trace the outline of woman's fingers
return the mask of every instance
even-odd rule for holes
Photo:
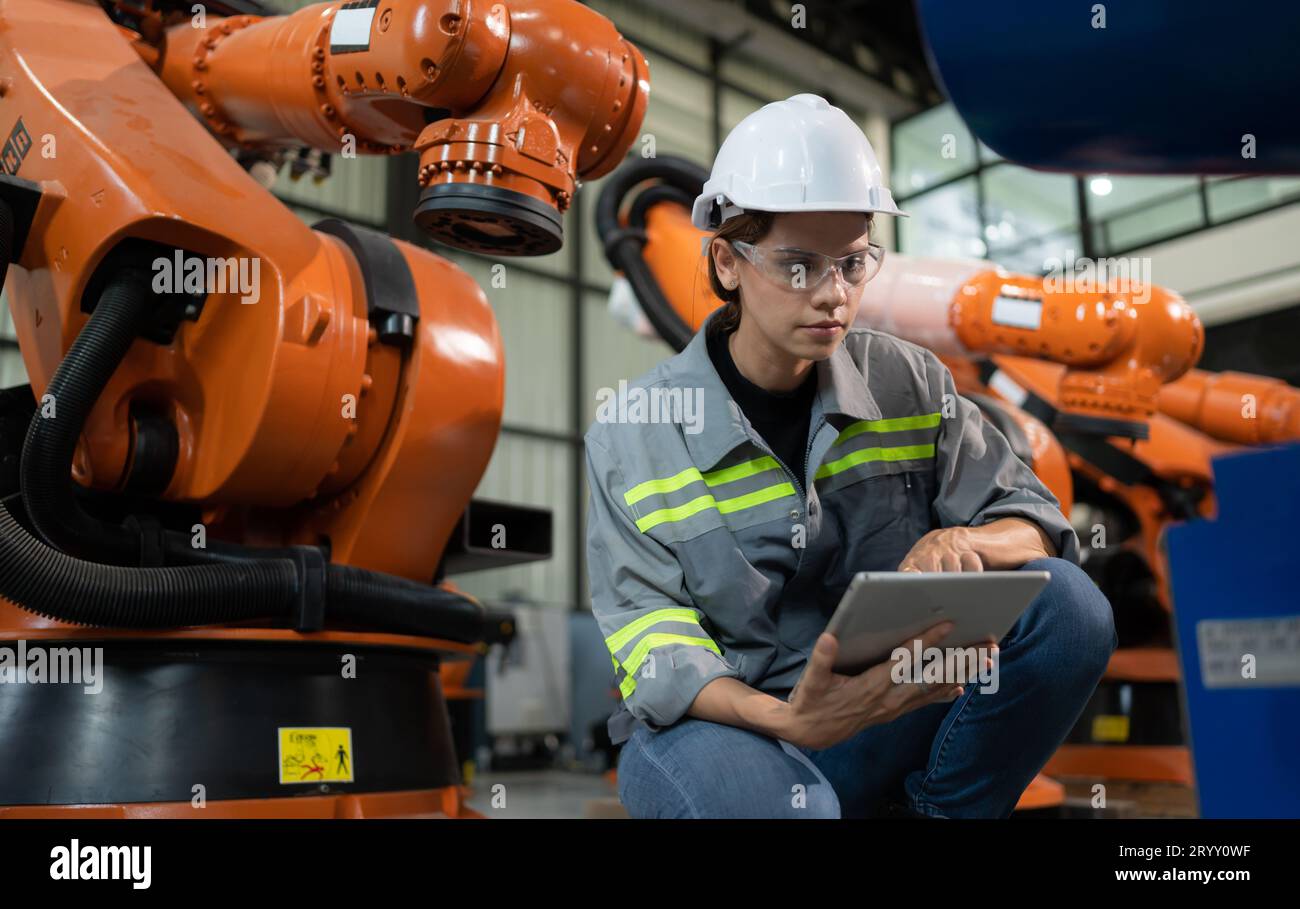
[[[897,683],[893,677],[894,662],[892,658],[871,668],[858,677],[868,692],[874,693],[873,700],[878,701],[879,708],[887,712],[904,712],[912,707],[909,702],[915,697],[930,693],[935,686],[906,680]],[[943,621],[925,630],[917,639],[900,642],[896,648],[911,652],[918,643],[922,652],[936,644],[952,631],[954,624],[950,621]]]
[[[935,645],[947,635],[954,628],[954,623],[950,621],[943,621],[924,631],[919,639],[923,650],[931,646]],[[904,646],[911,643],[909,640]]]
[[[949,686],[940,688],[929,701],[929,703],[946,702],[954,701],[964,693],[964,688],[961,686]]]
[[[964,538],[942,530],[933,531],[921,538],[900,564],[898,571],[945,572],[980,571],[985,569],[979,555],[965,547]]]
[[[806,695],[820,695],[829,688],[834,674],[833,667],[838,650],[838,642],[834,636],[824,632],[818,638],[803,674],[797,684],[798,690]]]

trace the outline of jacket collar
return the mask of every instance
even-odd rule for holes
[[[837,346],[831,357],[817,364],[819,375],[819,395],[824,413],[828,415],[839,415],[851,421],[876,420],[881,419],[882,414],[874,397],[871,393],[862,367],[857,363],[843,342]]]
[[[708,353],[706,335],[709,325],[718,314],[715,310],[674,361],[672,372],[675,386],[703,389],[702,428],[699,433],[685,433],[685,441],[693,462],[698,469],[709,470],[741,444],[752,441],[751,430],[739,406],[734,400],[716,370]],[[837,415],[854,420],[880,420],[881,412],[869,390],[865,376],[842,342],[829,358],[816,364],[818,375],[818,402],[823,415]]]

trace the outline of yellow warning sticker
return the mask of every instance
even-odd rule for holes
[[[1093,717],[1092,730],[1092,741],[1111,742],[1127,742],[1130,734],[1130,717],[1123,715],[1098,715]]]
[[[353,782],[354,776],[351,728],[279,727],[278,732],[279,738],[280,784],[332,782]]]

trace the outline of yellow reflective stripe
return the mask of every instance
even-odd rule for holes
[[[671,477],[643,482],[634,487],[624,494],[625,501],[630,506],[653,494],[664,494],[678,490],[697,480],[701,480],[710,487],[720,485],[780,467],[779,463],[769,455],[758,458],[705,474],[693,467],[686,469]]]
[[[758,490],[745,495],[717,502],[717,509],[722,513],[727,514],[757,506],[764,503],[795,494],[795,488],[791,483],[786,482]]]
[[[624,678],[619,687],[623,698],[626,700],[636,688],[635,678],[629,675]]]
[[[611,654],[615,654],[641,632],[658,623],[669,621],[681,621],[699,626],[697,614],[693,609],[682,607],[656,610],[633,621],[605,639]]]
[[[703,475],[703,479],[708,486],[715,486],[752,476],[769,470],[780,469],[779,463],[772,456],[764,456],[756,459],[738,464]]]
[[[867,448],[852,452],[834,461],[823,464],[816,472],[815,479],[822,479],[835,475],[861,463],[879,461],[894,461],[927,458],[933,458],[935,454],[935,445],[931,443],[917,445],[890,447],[877,447]]]
[[[679,506],[657,510],[638,520],[635,525],[642,533],[660,524],[681,521],[710,508],[716,508],[720,513],[728,514],[749,508],[796,493],[792,483],[786,482],[754,491],[745,495],[718,501],[710,494],[706,494]]]
[[[940,412],[915,416],[892,418],[870,421],[860,421],[849,426],[836,438],[836,445],[866,432],[892,432],[915,429],[934,428],[940,424]]]
[[[705,494],[682,505],[670,508],[660,509],[643,517],[635,523],[639,531],[644,532],[658,524],[683,520],[709,508],[716,507],[715,498],[710,494]]]
[[[653,633],[642,638],[624,663],[624,667],[630,677],[634,676],[651,649],[672,644],[680,644],[705,647],[721,657],[721,652],[717,645],[712,639],[705,637],[693,637],[681,634],[663,633]]]
[[[697,480],[702,479],[700,472],[694,467],[690,467],[669,478],[647,481],[637,485],[624,494],[625,501],[630,506],[652,494],[660,494],[675,491]]]

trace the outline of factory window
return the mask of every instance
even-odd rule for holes
[[[901,250],[910,254],[959,258],[984,257],[988,251],[981,236],[976,179],[968,178],[913,198],[902,206],[911,216],[900,220],[896,226]]]
[[[1078,244],[1077,190],[1074,178],[1068,175],[1037,172],[1006,164],[1000,164],[984,169],[980,175],[982,194],[982,236],[989,258],[1008,268],[1036,273],[1043,270],[1047,258],[1064,258],[1071,253],[1076,257],[1084,255]]]
[[[1199,177],[1091,175],[1083,177],[1096,250],[1103,255],[1135,248],[1160,239],[1204,226]]]
[[[1219,222],[1291,202],[1300,201],[1300,178],[1265,177],[1261,178],[1232,178],[1207,181],[1206,189],[1209,217],[1212,222]]]
[[[975,141],[951,105],[943,105],[912,117],[895,127],[893,145],[893,190],[898,195],[915,194],[973,169],[977,164]]]
[[[1113,256],[1229,221],[1300,201],[1300,178],[1244,177],[1073,175],[1034,171],[1009,163],[971,135],[950,103],[896,121],[892,130],[892,184],[897,202],[914,217],[900,221],[897,234],[897,250],[908,254],[986,257],[1007,268],[1033,273],[1042,272],[1045,259]]]

